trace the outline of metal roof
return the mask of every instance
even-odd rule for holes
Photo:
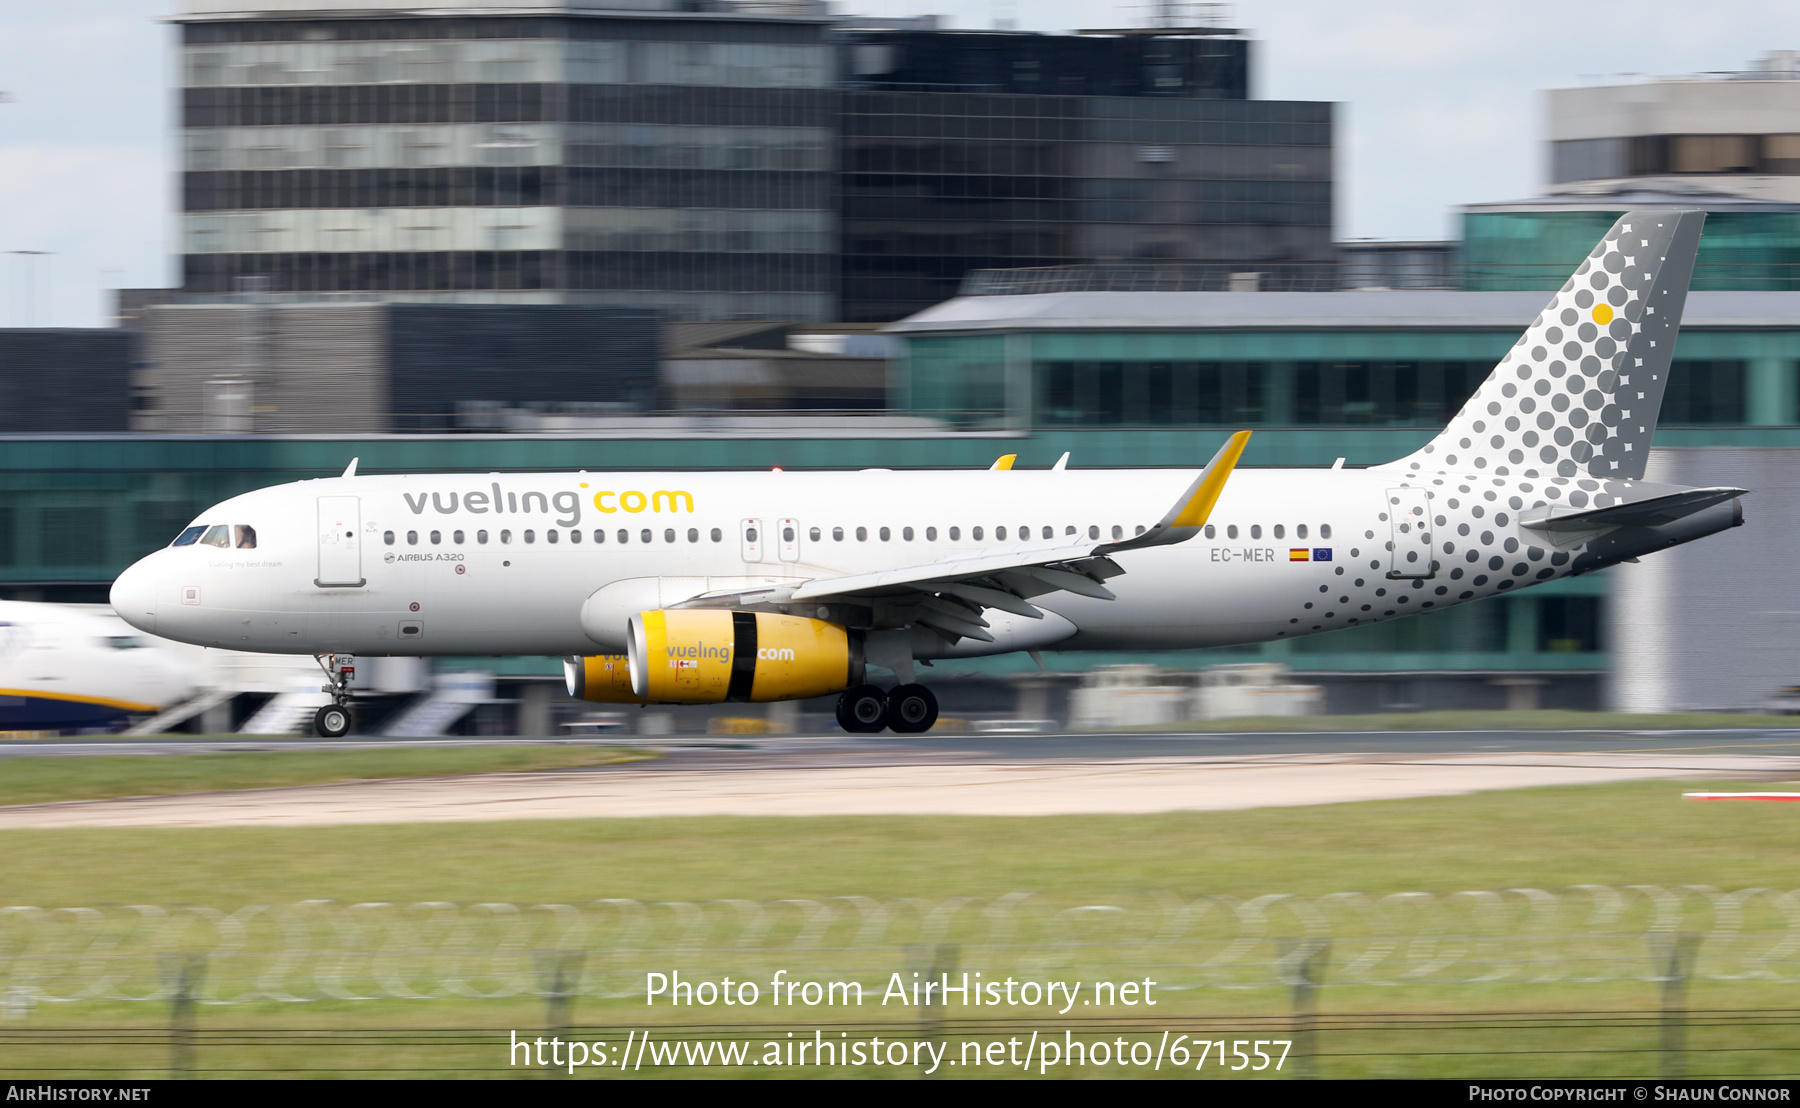
[[[1327,292],[1084,292],[958,297],[888,326],[888,332],[907,334],[1026,331],[1365,330],[1520,330],[1544,308],[1553,293],[1544,291],[1362,290]],[[1690,292],[1682,325],[1693,328],[1800,330],[1800,291],[1698,291]]]

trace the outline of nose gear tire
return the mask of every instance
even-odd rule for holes
[[[319,736],[327,738],[337,738],[346,734],[351,729],[352,717],[349,708],[334,704],[329,704],[319,708],[315,714],[313,722],[314,730]]]

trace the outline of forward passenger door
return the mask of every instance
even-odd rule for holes
[[[355,496],[322,496],[317,498],[318,574],[314,583],[319,587],[360,587],[366,583],[361,570],[360,498]]]

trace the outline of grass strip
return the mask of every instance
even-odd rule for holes
[[[189,755],[102,755],[59,757],[20,756],[0,760],[0,806],[338,783],[349,781],[582,768],[638,760],[651,755],[609,746],[528,744],[513,745],[332,750],[227,752]]]

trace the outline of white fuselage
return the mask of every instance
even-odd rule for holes
[[[122,616],[145,631],[190,643],[251,651],[412,655],[595,654],[618,648],[609,631],[583,630],[583,603],[608,584],[647,579],[707,579],[689,594],[910,566],[1017,541],[1021,532],[1127,537],[1156,522],[1196,476],[1197,470],[761,472],[363,476],[307,481],[260,490],[225,501],[195,520],[197,527],[253,528],[255,546],[190,544],[158,550],[121,575],[112,597]],[[1518,490],[1497,479],[1452,477],[1429,490],[1441,537],[1477,532],[1481,563],[1442,553],[1443,568],[1429,579],[1391,579],[1389,489],[1427,482],[1380,470],[1238,470],[1230,479],[1204,533],[1180,544],[1117,553],[1112,602],[1058,591],[1032,603],[1070,623],[1054,642],[1003,635],[994,645],[965,640],[947,656],[1030,648],[1131,650],[1210,647],[1303,635],[1443,606],[1569,572],[1569,559],[1517,524]],[[1491,577],[1487,562],[1509,544],[1508,569]]]

